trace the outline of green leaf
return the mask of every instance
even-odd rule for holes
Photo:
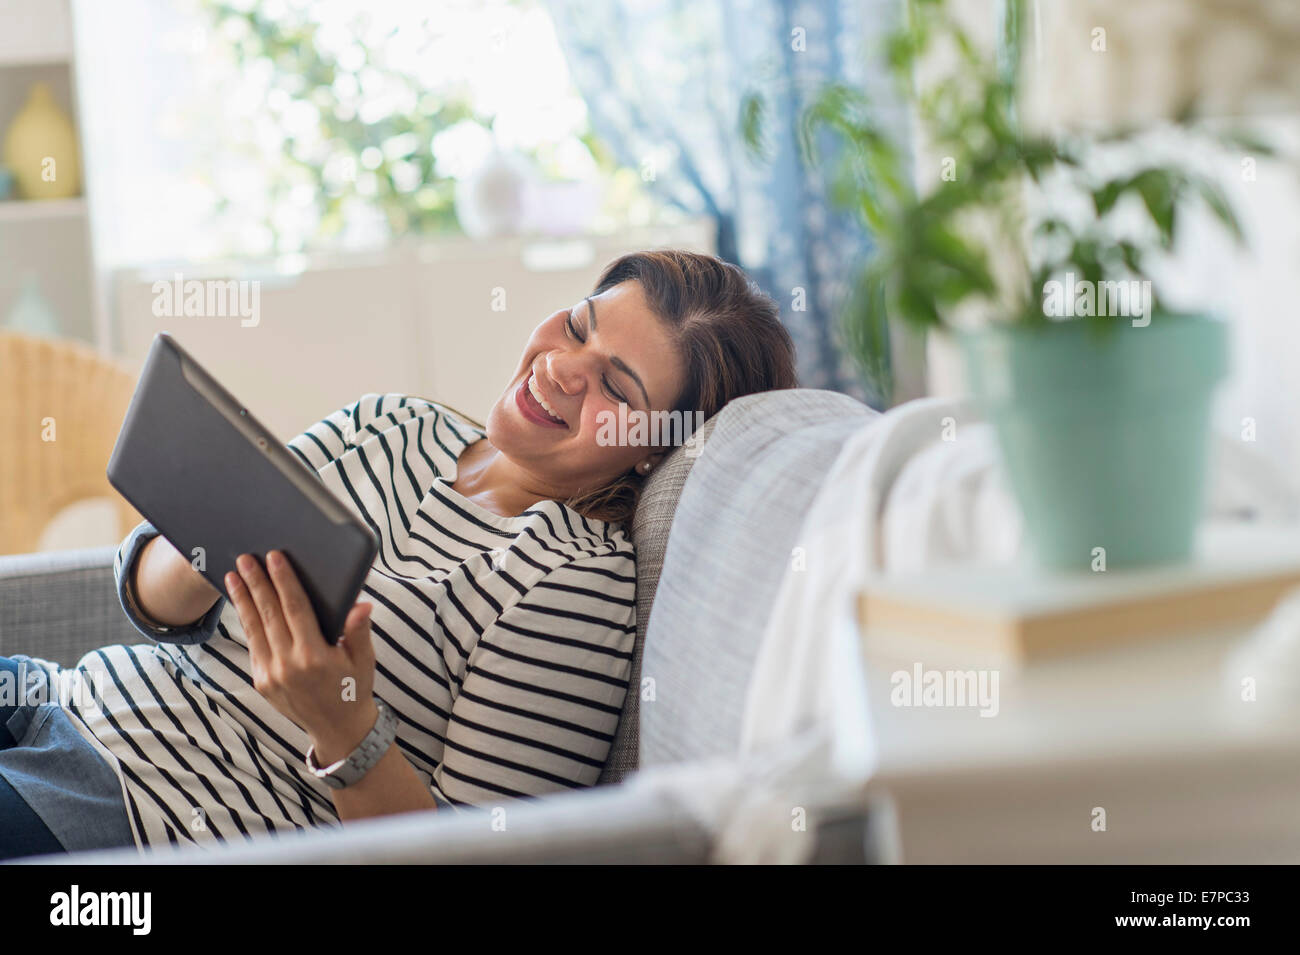
[[[962,296],[975,292],[993,294],[994,284],[988,268],[986,257],[982,250],[966,242],[945,226],[934,226],[929,229],[923,238],[930,260],[954,274],[950,276],[935,276],[937,280],[945,283],[948,295],[957,287],[963,288]],[[949,301],[959,301],[958,297]]]
[[[1218,184],[1209,180],[1198,178],[1193,182],[1196,190],[1211,211],[1231,234],[1239,246],[1244,246],[1246,242],[1242,226],[1225,194]]]
[[[1099,217],[1108,214],[1114,206],[1121,195],[1133,185],[1132,180],[1122,179],[1108,182],[1091,192],[1094,208]]]
[[[898,291],[898,300],[900,313],[914,323],[923,326],[939,326],[942,320],[936,306],[936,301],[928,288],[912,283],[902,283]]]
[[[1127,268],[1136,276],[1145,275],[1142,264],[1142,251],[1130,241],[1120,241],[1119,248],[1122,258]]]
[[[1168,170],[1158,169],[1148,169],[1140,173],[1133,179],[1132,184],[1141,197],[1148,212],[1160,233],[1162,247],[1169,248],[1173,245],[1176,208],[1177,190],[1175,178]]]
[[[1242,129],[1220,131],[1217,136],[1220,143],[1227,147],[1248,153],[1269,158],[1279,156],[1279,151],[1274,145],[1250,131]]]
[[[1065,221],[1055,217],[1051,217],[1039,223],[1035,228],[1035,235],[1049,237],[1057,235],[1068,231],[1068,225]]]
[[[742,97],[740,115],[740,127],[742,139],[754,157],[764,160],[770,159],[770,146],[766,140],[765,135],[767,104],[762,94],[754,91],[749,91]]]
[[[842,306],[839,323],[846,350],[862,371],[869,385],[888,402],[892,392],[888,297],[886,274],[878,260],[861,270]]]

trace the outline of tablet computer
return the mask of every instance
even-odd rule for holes
[[[378,550],[375,532],[322,482],[318,475],[270,432],[165,331],[155,336],[107,468],[108,481],[183,554],[194,558],[196,569],[224,596],[224,574],[236,570],[235,560],[242,553],[254,554],[264,563],[268,550],[284,551],[311,601],[323,634],[331,644],[336,643]]]

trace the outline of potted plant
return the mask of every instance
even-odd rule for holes
[[[1177,561],[1189,556],[1203,499],[1212,393],[1227,371],[1225,325],[1210,315],[1177,313],[1164,305],[1151,277],[1150,260],[1174,247],[1189,203],[1202,201],[1239,242],[1242,228],[1217,183],[1178,163],[1143,161],[1117,166],[1112,156],[1140,141],[1140,129],[1053,136],[1024,130],[1019,118],[1019,3],[1008,0],[1000,56],[985,55],[940,0],[910,0],[904,25],[885,44],[888,61],[940,166],[938,181],[924,191],[915,184],[906,149],[893,138],[862,92],[840,84],[823,89],[803,118],[800,146],[807,161],[817,162],[816,135],[830,129],[842,142],[832,196],[859,214],[876,243],[842,315],[846,343],[868,374],[881,374],[890,318],[953,338],[964,354],[970,385],[995,429],[1011,486],[1023,511],[1027,533],[1041,565],[1055,569],[1096,569]],[[742,110],[743,135],[752,148],[762,149],[763,98],[751,93]],[[917,85],[917,68],[938,50],[955,65],[940,77]],[[1196,123],[1190,109],[1177,118],[1183,130]]]

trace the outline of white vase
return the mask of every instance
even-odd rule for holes
[[[457,182],[455,190],[455,206],[457,218],[466,234],[473,238],[485,238],[518,233],[523,225],[527,209],[531,170],[525,158],[517,154],[497,151],[491,154],[477,170]]]

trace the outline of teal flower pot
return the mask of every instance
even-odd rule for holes
[[[1008,478],[1023,513],[1027,537],[1041,565],[1056,570],[1099,569],[1099,555],[1107,568],[1179,562],[1190,557],[1204,500],[1212,395],[1227,371],[1227,337],[1224,323],[1204,316],[1157,315],[1143,328],[1119,319],[1107,326],[1081,321],[1052,322],[1039,326],[1002,326],[959,336],[973,389],[997,434]]]

